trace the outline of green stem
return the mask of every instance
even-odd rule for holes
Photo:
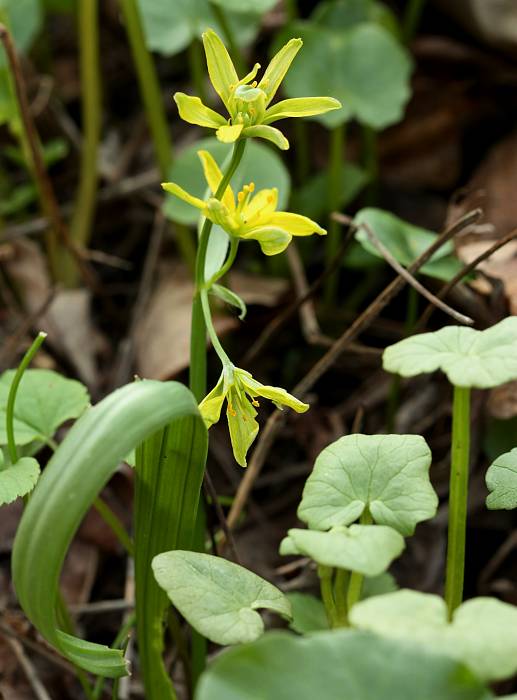
[[[242,76],[246,73],[246,67],[242,55],[231,26],[225,12],[221,6],[212,2],[211,7],[213,13],[217,21],[220,26],[229,48],[229,52],[234,63],[238,74]]]
[[[16,371],[12,382],[9,391],[6,408],[6,428],[8,451],[11,463],[14,464],[18,461],[18,456],[14,431],[14,409],[16,397],[19,385],[25,371],[29,365],[47,336],[45,332],[40,332],[27,351]]]
[[[372,128],[363,124],[362,131],[363,162],[368,178],[368,185],[366,193],[366,202],[368,206],[374,206],[378,198],[378,186],[379,170],[378,149],[377,132]]]
[[[196,38],[191,41],[191,42],[188,48],[188,61],[191,80],[197,94],[203,102],[206,102],[205,77],[206,73],[202,56],[202,46],[200,41]]]
[[[364,579],[364,575],[357,572],[351,572],[347,594],[347,609],[349,614],[352,607],[360,600],[361,596]],[[368,508],[365,508],[360,518],[360,525],[370,525],[373,521],[372,517]]]
[[[319,565],[317,570],[320,581],[320,587],[322,600],[324,605],[329,625],[332,628],[336,626],[336,608],[333,589],[332,580],[333,569],[330,567]]]
[[[65,602],[60,591],[56,601],[56,608],[60,627],[68,634],[73,635],[75,631],[75,627]],[[74,664],[74,669],[78,680],[88,700],[94,700],[94,691],[88,679],[86,672],[78,666]]]
[[[294,122],[294,129],[296,145],[295,155],[296,161],[296,181],[301,185],[307,180],[310,168],[310,159],[308,135],[308,123],[301,119],[296,119]]]
[[[118,632],[110,648],[126,650],[129,639],[129,634],[131,630],[135,625],[136,621],[136,613],[131,613]],[[103,676],[98,676],[94,687],[92,700],[98,700],[101,698],[104,688],[106,678]],[[113,698],[118,696],[114,693],[118,687],[117,682],[120,679],[116,679],[113,684]]]
[[[329,215],[339,208],[342,184],[342,178],[344,159],[345,131],[345,124],[343,123],[334,128],[330,135],[330,147],[328,175],[328,203]],[[329,266],[334,259],[339,249],[340,242],[339,238],[340,224],[329,216],[328,230],[326,241],[326,265]],[[328,277],[325,287],[325,298],[328,304],[335,300],[339,278],[337,273]]]
[[[80,0],[78,7],[78,28],[81,90],[82,100],[82,129],[83,137],[81,150],[80,177],[74,212],[70,225],[70,231],[73,241],[80,247],[88,246],[91,236],[91,230],[95,209],[98,178],[98,150],[101,132],[101,88],[100,81],[98,0]],[[77,264],[67,250],[61,262],[65,283],[71,287],[76,286],[79,275]]]
[[[347,596],[346,592],[349,585],[350,572],[344,569],[337,569],[334,582],[334,594],[336,618],[335,622],[335,626],[348,626],[348,615]]]
[[[231,361],[225,351],[220,342],[215,329],[213,325],[207,291],[205,289],[201,289],[200,295],[203,312],[204,322],[214,349],[216,352],[223,365],[232,365]]]
[[[420,23],[421,17],[426,0],[409,0],[406,9],[403,20],[403,29],[402,33],[404,42],[407,44],[413,39]]]
[[[230,249],[226,260],[220,270],[213,275],[205,284],[206,289],[209,290],[219,279],[223,278],[226,274],[231,268],[235,260],[239,245],[239,239],[232,237],[230,240]]]
[[[287,17],[289,22],[293,21],[298,18],[299,14],[297,4],[297,0],[283,0],[286,8]]]
[[[463,595],[468,489],[470,441],[470,388],[454,386],[453,403],[451,465],[449,503],[449,522],[445,596],[450,619],[454,611],[462,603]]]
[[[101,497],[98,497],[94,500],[93,505],[101,517],[113,532],[129,556],[134,556],[134,545],[123,524],[119,518],[109,506]]]
[[[202,399],[206,392],[206,326],[201,291],[206,288],[205,279],[205,267],[208,242],[213,223],[209,219],[205,219],[201,230],[195,268],[195,292],[192,309],[190,364],[189,384],[191,390],[198,401]],[[235,144],[230,163],[225,173],[214,196],[219,201],[224,193],[243,156],[246,142],[243,138]]]

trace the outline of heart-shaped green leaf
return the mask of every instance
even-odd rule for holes
[[[3,465],[3,457],[2,455],[0,470],[0,505],[8,504],[20,497],[27,495],[35,486],[39,477],[40,469],[38,462],[34,458],[26,457],[19,459],[16,463],[5,468]]]
[[[202,33],[209,27],[224,35],[207,0],[150,0],[138,0],[143,23],[147,46],[151,50],[156,51],[166,56],[172,56],[186,49],[193,39],[200,38]],[[259,25],[259,16],[260,10],[255,11],[255,6],[252,11],[227,12],[227,19],[232,32],[239,44],[244,46],[251,42],[255,36]]]
[[[504,509],[509,510],[517,508],[517,448],[513,448],[511,451],[501,455],[491,464],[486,474],[486,481],[487,487],[490,492],[485,503],[489,509]]]
[[[328,210],[329,173],[325,171],[312,176],[304,185],[293,190],[292,201],[292,210],[318,221]],[[336,203],[336,208],[343,208],[355,199],[368,181],[368,176],[365,170],[352,163],[346,162],[341,170],[341,185],[339,191],[339,197]]]
[[[24,372],[17,392],[14,413],[15,444],[22,445],[35,441],[43,443],[51,439],[59,426],[67,420],[79,417],[89,405],[89,396],[85,387],[78,381],[67,379],[55,372],[43,369],[31,369]],[[0,444],[7,444],[5,411],[10,387],[15,374],[14,370],[8,370],[0,376]]]
[[[400,28],[396,17],[386,5],[372,0],[328,0],[318,4],[311,16],[312,20],[323,26],[336,30],[343,30],[350,29],[361,23],[371,23],[378,24],[388,30],[398,39],[400,36]]]
[[[298,510],[298,517],[313,529],[325,530],[340,525],[348,525],[356,521],[367,507],[375,523],[390,526],[405,536],[411,535],[417,523],[435,516],[438,501],[429,479],[429,469],[431,462],[431,453],[424,439],[416,435],[370,435],[353,434],[341,438],[324,449],[317,458],[313,471],[306,482],[301,503]]]
[[[334,630],[301,637],[283,632],[270,632],[255,642],[228,650],[218,656],[200,678],[195,700],[305,700],[320,698],[327,700],[489,700],[493,697],[482,683],[462,664],[452,659],[398,642],[351,630]]]
[[[173,604],[185,618],[198,632],[217,644],[226,645],[241,643],[257,639],[264,632],[264,625],[258,609],[267,607],[289,620],[291,613],[289,601],[283,593],[271,584],[245,568],[219,557],[188,551],[177,550],[160,554],[153,559],[152,566],[156,581],[165,591]]]
[[[384,370],[408,377],[441,369],[453,385],[466,387],[489,388],[494,387],[517,378],[517,317],[513,316],[505,319],[497,324],[483,331],[478,331],[471,328],[456,326],[447,326],[435,332],[415,335],[386,348],[383,355]]]
[[[289,627],[294,631],[300,634],[306,634],[329,629],[329,626],[324,606],[320,599],[310,594],[296,592],[292,592],[286,594],[291,605],[292,617]]]
[[[362,525],[354,524],[349,527],[338,526],[326,532],[298,529],[290,529],[280,546],[280,555],[299,555],[308,556],[321,565],[354,571],[369,577],[377,576],[386,570],[395,558],[401,554],[405,546],[403,537],[393,528],[382,525]]]
[[[412,263],[436,240],[436,234],[429,231],[405,222],[389,212],[374,208],[365,208],[358,212],[354,219],[354,223],[359,227],[355,237],[368,252],[377,257],[382,257],[380,253],[370,240],[365,230],[359,225],[366,224],[399,262],[406,267]],[[443,280],[448,280],[458,273],[462,266],[459,260],[455,257],[452,243],[450,242],[440,248],[426,264],[420,269],[421,273]]]
[[[290,68],[282,84],[286,95],[292,98],[328,94],[340,100],[344,107],[315,118],[331,129],[352,118],[375,129],[382,129],[400,120],[410,95],[409,80],[412,64],[408,54],[398,43],[387,30],[373,23],[362,23],[350,29],[338,31],[321,26],[314,22],[295,22],[285,29],[275,43],[275,49],[292,37],[301,37],[304,42],[303,48]]]
[[[413,645],[417,644],[430,651],[447,655],[464,663],[479,677],[487,681],[499,680],[512,676],[517,670],[517,608],[492,598],[475,598],[464,603],[455,611],[452,623],[448,622],[446,604],[441,597],[409,590],[402,590],[382,596],[378,596],[356,604],[350,612],[350,622],[355,627],[394,639],[403,640]]]

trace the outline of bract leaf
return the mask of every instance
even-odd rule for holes
[[[375,597],[355,605],[350,612],[350,623],[357,628],[371,631],[391,639],[403,640],[413,645],[420,645],[427,650],[447,655],[465,664],[479,677],[487,681],[500,680],[512,676],[517,670],[517,608],[492,598],[482,597],[468,600],[455,611],[452,623],[448,623],[446,603],[440,596],[403,589],[394,593]]]
[[[312,529],[325,530],[335,526],[351,524],[359,518],[365,509],[369,509],[374,522],[392,527],[404,536],[411,535],[417,523],[430,518],[435,514],[438,501],[430,481],[428,472],[431,462],[431,453],[424,439],[416,435],[370,435],[353,434],[341,438],[324,449],[317,458],[313,470],[306,483],[297,516]]]
[[[387,569],[395,558],[401,554],[405,546],[403,537],[393,528],[382,525],[360,525],[354,524],[349,527],[337,527],[326,532],[298,529],[290,529],[287,536],[280,545],[280,554],[297,554],[308,556],[319,564],[326,566],[335,567],[357,572],[370,577],[379,575]]]
[[[511,449],[511,451],[501,455],[491,464],[486,474],[486,483],[490,493],[487,498],[486,503],[488,509],[504,509],[509,510],[517,507],[517,448]]]
[[[53,371],[44,369],[29,369],[24,372],[17,393],[14,411],[14,421],[15,441],[19,446],[34,441],[44,442],[52,437],[59,426],[67,420],[79,417],[89,405],[89,395],[86,389],[80,382],[66,378]],[[9,370],[0,375],[0,444],[8,444],[5,426],[5,414],[9,390],[16,371]]]
[[[6,468],[0,468],[0,506],[12,502],[18,498],[26,495],[33,489],[37,482],[40,472],[40,468],[36,459],[29,457],[23,457],[14,464],[10,465]]]
[[[457,326],[447,326],[435,332],[415,335],[386,348],[383,355],[384,370],[408,377],[441,369],[453,385],[466,387],[489,388],[494,387],[517,378],[517,317],[513,316],[505,319],[497,324],[483,331]]]
[[[492,696],[481,682],[462,664],[452,659],[369,634],[352,630],[334,630],[301,637],[283,632],[270,632],[255,642],[231,649],[218,656],[201,677],[195,700],[279,700],[313,700],[317,698],[334,700],[489,700]]]
[[[436,240],[436,234],[408,223],[386,211],[374,208],[366,208],[359,211],[354,218],[354,223],[358,226],[365,224],[369,226],[378,238],[388,249],[398,262],[407,267],[427,249]],[[452,241],[440,248],[433,256],[430,261],[420,268],[420,272],[441,280],[450,280],[463,266],[455,256]],[[370,241],[366,232],[363,228],[359,228],[355,237],[368,252],[377,257],[382,257],[379,251]]]
[[[243,320],[247,313],[247,308],[245,303],[239,295],[231,290],[219,284],[213,284],[209,292],[224,302],[238,309],[239,311],[239,319]]]
[[[152,566],[156,581],[166,592],[172,603],[186,619],[198,632],[217,644],[225,645],[241,643],[257,639],[264,632],[264,625],[258,609],[267,607],[289,620],[291,613],[289,601],[281,591],[271,584],[245,568],[219,557],[195,552],[177,550],[160,554],[153,559]]]

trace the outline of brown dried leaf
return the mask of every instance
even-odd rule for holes
[[[508,419],[517,416],[517,381],[513,381],[491,390],[488,401],[488,410],[493,417],[500,419]]]

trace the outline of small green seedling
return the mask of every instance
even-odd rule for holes
[[[482,331],[456,326],[448,326],[436,332],[417,335],[403,340],[387,348],[383,356],[383,365],[385,370],[408,377],[441,369],[454,386],[451,467],[449,502],[449,529],[445,594],[450,618],[463,599],[463,591],[469,464],[470,426],[470,388],[491,388],[517,378],[517,317],[509,317],[489,329]]]
[[[287,597],[273,585],[243,567],[219,557],[195,552],[177,550],[160,554],[153,559],[152,566],[155,578],[170,600],[192,627],[208,639],[218,644],[229,645],[253,641],[264,633],[264,624],[257,610],[266,608],[274,611],[286,619],[291,619],[291,608]]]
[[[486,476],[486,484],[490,493],[487,498],[486,504],[489,509],[500,509],[511,510],[517,508],[517,447],[510,451],[496,458],[487,471]]]
[[[448,621],[448,611],[444,600],[438,596],[405,589],[358,603],[350,614],[350,621],[354,627],[425,648],[429,651],[447,655],[463,663],[480,678],[488,682],[505,679],[514,675],[517,670],[517,608],[492,598],[483,597],[472,599],[462,604],[455,610],[452,620]]]

